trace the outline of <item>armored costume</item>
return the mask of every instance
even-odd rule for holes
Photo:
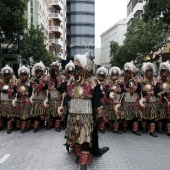
[[[163,133],[163,122],[166,123],[165,120],[167,120],[167,133],[169,137],[170,135],[170,107],[169,103],[170,89],[170,82],[169,78],[170,74],[170,65],[168,60],[167,62],[160,63],[160,76],[158,78],[158,82],[157,86],[156,86],[158,90],[156,91],[158,92],[157,95],[159,97],[159,101],[158,120],[158,131],[159,133]]]
[[[124,66],[124,80],[122,85],[123,99],[123,103],[122,107],[121,116],[123,120],[124,131],[126,131],[127,126],[127,122],[128,120],[132,120],[133,123],[132,128],[133,133],[137,135],[142,135],[139,133],[138,122],[139,111],[138,108],[136,106],[136,101],[138,97],[138,93],[139,93],[141,89],[140,87],[140,83],[136,81],[133,76],[136,69],[132,62],[127,62]]]
[[[2,76],[2,81],[0,82],[1,100],[1,104],[0,111],[1,109],[0,122],[0,127],[2,130],[3,122],[3,118],[7,118],[7,133],[10,134],[14,125],[15,121],[15,112],[13,111],[13,107],[11,102],[13,98],[13,87],[15,83],[15,80],[13,76],[13,69],[7,65],[6,66],[2,68],[1,72],[3,77]]]
[[[30,98],[32,94],[32,85],[28,79],[30,74],[30,70],[27,67],[23,66],[18,69],[18,71],[19,79],[15,85],[14,87],[14,91],[15,97],[13,101],[12,100],[12,104],[15,108],[16,115],[21,121],[21,133],[25,133],[25,130],[29,131],[31,124],[30,114],[32,107],[30,100]]]
[[[110,78],[110,80],[106,88],[107,88],[107,91],[105,95],[106,103],[105,108],[106,106],[106,113],[108,118],[110,129],[113,129],[113,132],[116,133],[122,133],[119,128],[120,120],[121,120],[121,116],[119,108],[120,104],[119,101],[121,98],[121,87],[120,89],[121,81],[119,79],[121,75],[121,71],[119,67],[115,67],[115,66],[111,68],[109,72]]]
[[[143,100],[142,104],[141,102],[141,106],[142,106],[140,111],[142,112],[142,127],[144,131],[145,132],[147,125],[146,123],[148,122],[149,126],[149,135],[154,136],[152,137],[157,137],[157,135],[155,133],[155,121],[158,117],[158,105],[157,90],[156,86],[157,82],[156,78],[153,75],[153,64],[149,62],[145,63],[144,64],[142,67],[143,77],[141,81],[142,89],[141,97]]]
[[[33,132],[35,133],[39,131],[38,130],[40,125],[40,120],[45,118],[44,117],[48,114],[49,110],[48,109],[49,105],[48,101],[49,94],[48,89],[47,78],[44,74],[45,68],[44,64],[41,62],[35,64],[33,70],[34,68],[34,76],[31,81],[31,82],[33,85],[33,102],[32,115],[34,119],[34,128]]]
[[[50,95],[50,102],[49,113],[47,121],[47,125],[46,129],[48,129],[52,128],[53,124],[53,119],[55,123],[55,130],[58,132],[60,132],[61,124],[61,120],[65,119],[64,118],[63,115],[59,115],[58,111],[58,107],[62,104],[61,103],[62,96],[59,90],[61,87],[61,82],[62,84],[65,80],[65,76],[60,73],[60,69],[61,65],[58,61],[54,62],[50,65],[50,76],[49,74],[47,82],[48,84],[48,88]]]
[[[66,133],[65,135],[67,139],[67,144],[70,145],[70,143],[74,143],[74,151],[77,156],[77,160],[82,166],[86,166],[90,163],[90,159],[89,146],[91,142],[91,135],[93,128],[92,104],[91,98],[92,98],[91,92],[92,88],[93,90],[92,83],[86,80],[85,77],[85,70],[84,70],[87,64],[87,60],[84,55],[76,55],[74,58],[75,70],[76,70],[74,74],[74,81],[72,80],[69,81],[67,87],[67,91],[70,98],[69,105],[69,113],[67,123]]]
[[[105,94],[106,84],[105,80],[106,80],[108,72],[108,70],[103,66],[99,68],[98,68],[96,72],[97,76],[96,74],[96,79],[93,80],[96,82],[96,85],[100,85],[102,93]],[[103,107],[102,105],[100,109],[101,111],[97,114],[97,118],[95,118],[99,120],[97,121],[100,121],[99,130],[101,133],[105,133],[105,123],[108,122],[108,121],[105,108],[103,108],[104,106],[105,101],[104,100],[104,94],[102,100],[101,98],[103,105]]]

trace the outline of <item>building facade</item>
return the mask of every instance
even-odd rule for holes
[[[116,42],[120,45],[122,45],[125,37],[124,35],[126,32],[127,28],[127,24],[126,19],[122,19],[124,20],[120,20],[110,28],[103,33],[101,35],[101,54],[102,58],[101,65],[104,65],[108,70],[110,67],[110,42],[112,41]]]
[[[127,29],[131,27],[132,23],[134,18],[141,19],[142,19],[143,10],[145,3],[146,5],[146,0],[127,0]],[[159,75],[159,67],[161,63],[166,61],[169,60],[170,56],[170,44],[168,43],[162,47],[162,49],[158,51],[153,54],[153,58],[152,62],[154,66],[154,74],[155,76]],[[150,62],[150,60],[148,60],[145,62]]]
[[[59,59],[66,60],[67,56],[66,47],[66,0],[49,0],[49,6],[50,4],[49,11],[49,48],[50,52],[52,52],[56,57],[56,59]]]
[[[142,19],[143,10],[143,6],[146,4],[146,0],[127,0],[127,20],[126,18],[127,22],[127,28],[130,28],[132,24],[134,18],[141,19]]]
[[[95,1],[93,0],[67,0],[67,58],[68,58],[67,62],[71,59],[77,54],[82,54],[90,50],[92,58],[94,58],[95,48],[94,42],[95,36]]]
[[[49,39],[49,21],[48,17],[49,9],[49,4],[48,0],[30,0],[27,5],[27,9],[25,11],[25,16],[28,22],[28,27],[32,24],[40,29],[41,29],[44,34],[44,44],[45,44],[47,49],[49,49],[48,43]]]

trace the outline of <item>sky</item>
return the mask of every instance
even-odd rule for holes
[[[101,40],[100,35],[104,32],[111,27],[121,19],[123,19],[127,17],[127,0],[95,0],[95,48],[100,48],[101,46]]]

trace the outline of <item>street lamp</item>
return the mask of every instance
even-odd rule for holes
[[[18,55],[20,55],[20,43],[23,39],[23,35],[18,35],[17,38],[18,50]]]
[[[4,42],[5,38],[5,34],[2,32],[0,32],[0,68],[2,68],[2,54],[3,56],[2,47],[2,43]]]

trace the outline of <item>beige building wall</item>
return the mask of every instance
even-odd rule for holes
[[[56,59],[60,58],[61,59],[66,60],[66,55],[67,57],[66,50],[66,0],[48,0],[49,2],[49,48],[50,52],[52,52],[56,57]]]

